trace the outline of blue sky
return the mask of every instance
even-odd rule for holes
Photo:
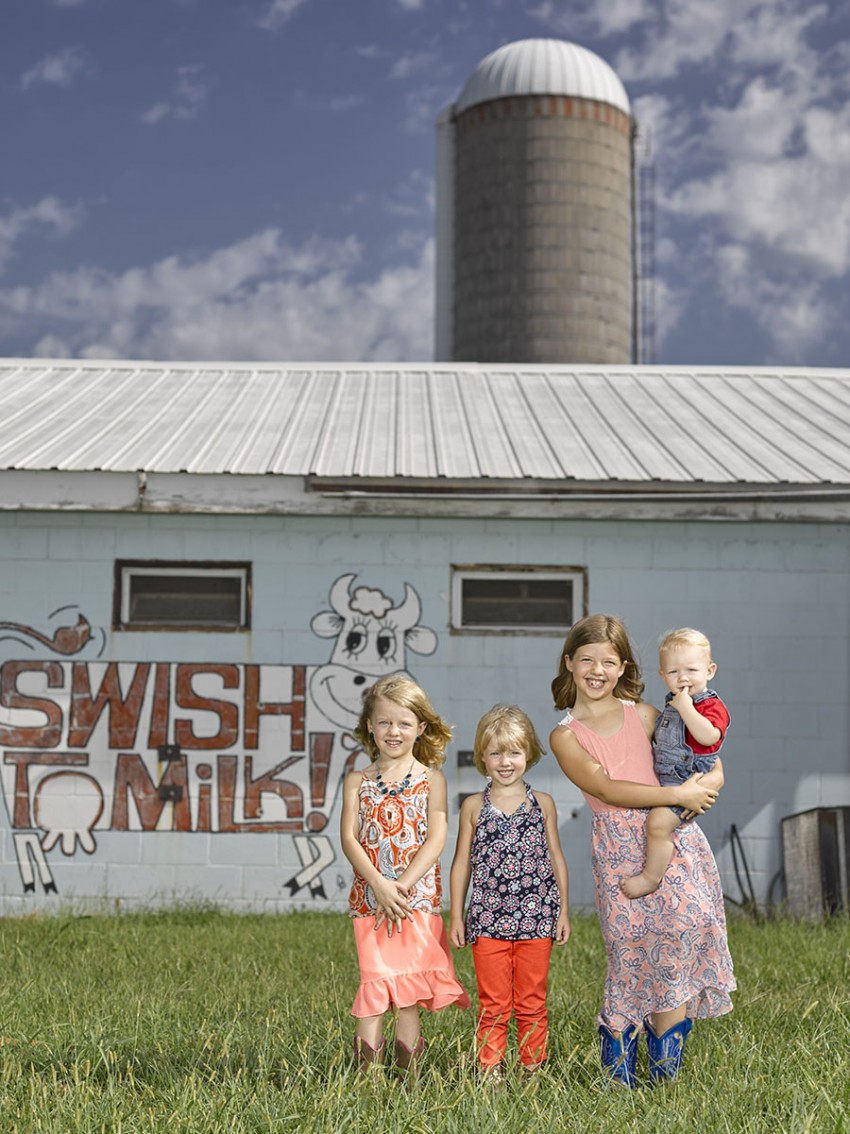
[[[222,360],[424,361],[433,357],[434,122],[485,54],[516,38],[551,36],[574,40],[604,57],[623,78],[656,169],[656,361],[674,364],[847,366],[850,359],[850,12],[836,0],[605,0],[583,3],[553,0],[4,0],[0,17],[0,130],[3,158],[0,186],[0,355]]]

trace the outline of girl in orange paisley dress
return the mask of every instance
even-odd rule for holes
[[[344,780],[340,843],[356,874],[348,901],[362,978],[351,1012],[357,1019],[354,1042],[355,1060],[362,1071],[383,1059],[383,1018],[391,1008],[396,1015],[395,1054],[398,1067],[410,1077],[417,1073],[425,1048],[420,1028],[419,1007],[434,1011],[452,1004],[467,1007],[470,1001],[456,978],[441,913],[440,857],[447,837],[447,786],[440,768],[452,732],[434,710],[423,690],[407,676],[399,674],[381,679],[366,692],[356,735],[374,759],[365,771],[351,771]]]
[[[713,803],[724,779],[720,759],[711,771],[671,786],[658,786],[650,742],[658,712],[640,699],[644,687],[625,626],[614,616],[593,615],[576,622],[567,637],[552,688],[557,708],[570,710],[551,734],[551,747],[564,773],[581,789],[591,809],[596,906],[607,953],[607,970],[603,1004],[598,1019],[603,1069],[612,1080],[633,1088],[639,1035],[646,1031],[651,1082],[677,1078],[692,1019],[712,1017],[730,1011],[735,981],[727,941],[723,898],[716,864],[706,838],[696,823],[686,823],[676,829],[674,856],[656,892],[631,900],[621,890],[620,881],[641,870],[645,852],[647,808],[680,805],[688,819],[706,812]]]

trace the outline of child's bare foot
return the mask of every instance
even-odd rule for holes
[[[623,880],[619,883],[621,891],[629,898],[633,899],[645,896],[655,891],[660,884],[660,880],[651,878],[643,872],[639,874]]]

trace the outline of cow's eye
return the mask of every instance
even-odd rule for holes
[[[366,643],[366,635],[362,629],[352,629],[347,633],[345,641],[347,652],[351,655],[359,654],[363,649]]]
[[[376,641],[377,652],[381,658],[386,658],[394,653],[395,637],[390,631],[381,631],[378,635]]]

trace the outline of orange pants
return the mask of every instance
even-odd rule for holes
[[[507,1029],[512,1014],[516,1016],[520,1058],[523,1065],[532,1066],[544,1061],[547,1055],[548,1017],[546,1002],[549,963],[553,943],[551,938],[515,941],[478,937],[472,946],[478,988],[480,1011],[477,1033],[480,1063],[487,1068],[504,1060],[507,1047]]]

